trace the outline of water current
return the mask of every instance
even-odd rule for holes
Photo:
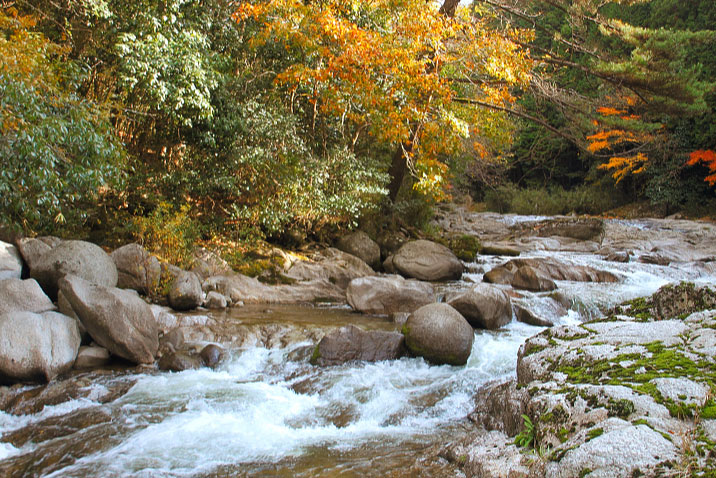
[[[466,416],[474,409],[473,395],[482,383],[515,374],[518,347],[528,338],[543,329],[514,321],[498,331],[476,331],[472,355],[465,367],[433,366],[418,357],[375,363],[358,363],[323,368],[310,365],[305,359],[306,342],[293,342],[277,348],[253,347],[231,350],[228,359],[216,370],[205,369],[175,373],[116,374],[88,384],[88,397],[45,408],[37,414],[17,416],[0,412],[0,432],[4,435],[72,413],[96,413],[109,417],[47,441],[31,440],[17,446],[0,442],[0,459],[6,463],[25,463],[23,470],[31,476],[68,477],[343,477],[461,476],[459,471],[435,456],[441,446],[470,433]],[[558,282],[559,289],[574,305],[561,323],[576,323],[626,299],[650,294],[666,283],[687,280],[716,284],[716,278],[689,267],[607,262],[595,254],[549,253],[552,257],[577,264],[589,265],[616,273],[623,279],[617,284]],[[363,318],[342,307],[315,309],[300,307],[278,307],[256,314],[235,312],[237,322],[254,323],[258,321],[311,328],[359,321],[362,326],[385,329],[395,327],[386,318]],[[462,281],[442,286],[442,295],[480,281],[483,273],[507,259],[489,256],[467,266],[471,271]],[[133,384],[126,394],[107,404],[97,399],[110,383],[130,380]],[[538,308],[543,294],[529,294],[525,301]]]

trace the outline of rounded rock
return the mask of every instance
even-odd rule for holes
[[[473,329],[464,317],[452,307],[443,303],[437,303],[424,306],[417,310],[409,317],[402,330],[406,338],[406,346],[414,354],[436,364],[465,365],[470,355],[474,339]]]

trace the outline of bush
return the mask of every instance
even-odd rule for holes
[[[566,190],[560,187],[532,189],[521,189],[512,184],[496,188],[485,193],[485,202],[488,210],[504,213],[512,213],[528,215],[556,215],[573,213],[582,214],[600,214],[621,204],[624,199],[618,191],[606,192],[604,188],[597,185],[584,185],[571,190]]]

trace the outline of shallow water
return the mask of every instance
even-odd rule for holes
[[[85,398],[50,407],[37,414],[17,417],[0,412],[0,432],[5,436],[12,431],[27,429],[38,433],[52,417],[101,414],[112,419],[91,421],[91,425],[47,440],[35,439],[23,444],[0,443],[0,473],[21,476],[77,477],[93,476],[112,477],[445,477],[460,476],[459,470],[435,457],[441,447],[470,433],[465,417],[474,407],[473,394],[485,382],[514,374],[519,346],[528,338],[543,329],[514,322],[495,332],[476,331],[472,353],[466,367],[432,366],[417,357],[377,363],[357,363],[323,369],[295,359],[309,337],[328,328],[354,323],[366,328],[388,330],[396,328],[389,319],[356,315],[344,307],[254,306],[217,314],[239,330],[291,327],[302,332],[283,335],[280,341],[254,339],[251,346],[234,349],[219,369],[133,375],[134,384],[121,398],[102,405],[99,401],[102,383]],[[624,300],[650,294],[666,283],[687,280],[716,284],[716,278],[688,265],[674,266],[606,262],[594,254],[548,253],[551,257],[612,271],[624,279],[618,284],[559,282],[559,289],[574,305],[562,323],[577,323],[587,317],[598,315]],[[485,257],[473,264],[467,278],[478,282],[485,271],[509,259]],[[471,286],[463,281],[440,286],[441,296]],[[546,294],[526,294],[523,300],[536,306]],[[128,380],[120,375],[107,380]]]

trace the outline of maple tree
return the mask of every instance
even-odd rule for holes
[[[414,0],[339,1],[305,2],[290,0],[242,2],[234,15],[237,22],[255,22],[261,29],[251,42],[256,46],[276,42],[298,51],[297,60],[278,73],[275,83],[288,89],[294,102],[306,102],[315,118],[319,115],[340,118],[343,133],[354,143],[367,134],[378,142],[392,145],[397,149],[393,158],[391,196],[394,200],[401,178],[400,164],[403,160],[415,179],[413,188],[435,198],[445,198],[449,172],[443,159],[467,147],[483,154],[490,143],[504,143],[507,139],[503,109],[515,102],[511,88],[529,83],[531,63],[527,50],[518,45],[532,38],[529,30],[509,29],[499,32],[489,27],[487,13],[458,7],[456,2],[437,3]]]
[[[711,174],[705,177],[705,181],[709,183],[712,187],[716,185],[716,153],[712,150],[698,150],[690,153],[687,165],[692,166],[702,162],[707,167]]]

